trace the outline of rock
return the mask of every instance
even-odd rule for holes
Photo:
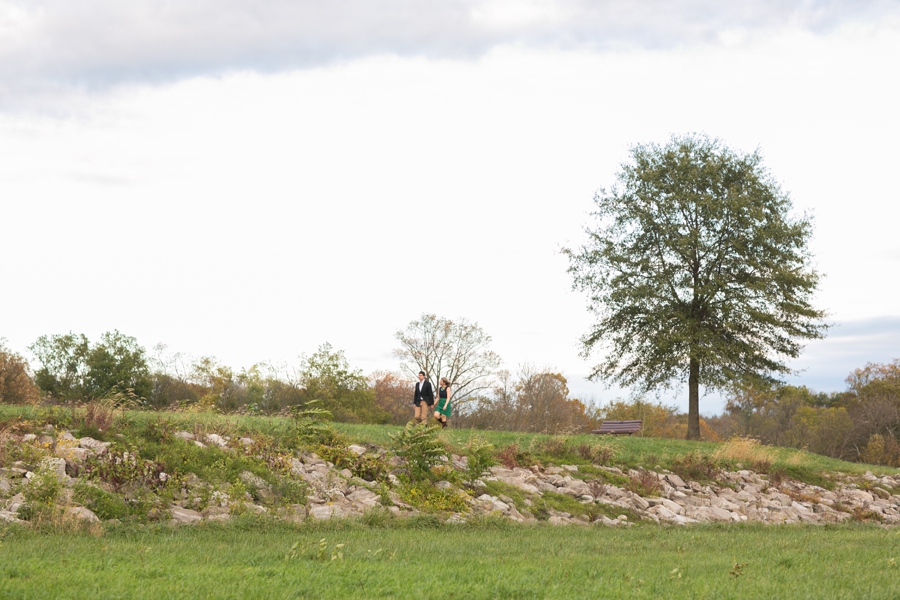
[[[662,505],[657,505],[649,508],[647,511],[648,514],[656,515],[660,519],[671,521],[675,519],[678,515],[674,512],[670,510],[666,507]]]
[[[684,488],[688,487],[684,481],[678,476],[674,474],[668,474],[664,477],[670,484],[677,488]]]
[[[66,463],[65,459],[56,457],[58,458],[46,458],[41,461],[41,468],[53,471],[60,480],[63,481],[67,480],[66,470]]]
[[[675,514],[684,514],[684,508],[675,502],[665,498],[650,498],[646,500],[652,505],[662,506],[666,508],[670,511]]]
[[[624,515],[619,515],[615,518],[619,521],[627,521],[628,519],[627,515],[626,515],[622,514]]]
[[[58,444],[54,451],[54,455],[65,460],[70,460],[74,462],[83,462],[88,456],[88,450],[83,448],[73,447],[68,447]]]
[[[33,441],[37,439],[37,435],[36,434],[28,433],[29,434],[24,434],[22,437],[22,442],[26,442],[25,443]]]
[[[366,453],[366,448],[362,446],[356,445],[350,445],[347,449],[354,454],[360,456]]]
[[[238,440],[242,445],[247,446],[253,446],[256,442],[252,438],[244,437],[240,437]]]
[[[339,506],[331,504],[325,504],[323,505],[319,505],[311,506],[309,510],[309,516],[314,519],[319,520],[326,520],[331,518],[343,516],[343,512]]]
[[[84,507],[77,506],[79,507],[70,507],[66,508],[65,513],[68,516],[77,520],[92,523],[101,521],[92,511]]]
[[[690,509],[685,513],[687,517],[700,521],[729,522],[737,520],[732,513],[722,508],[713,506],[707,507],[697,507]]]
[[[360,504],[368,508],[372,508],[378,506],[380,503],[380,498],[378,494],[366,489],[359,489],[350,493],[346,498],[349,501],[355,504]]]
[[[444,490],[451,489],[453,486],[450,482],[441,480],[442,481],[438,481],[434,484],[437,489]]]
[[[887,499],[891,498],[891,494],[888,491],[878,487],[874,487],[870,489],[873,493],[883,499]]]
[[[83,437],[78,440],[78,446],[81,448],[92,450],[98,453],[101,453],[107,449],[111,444],[110,442],[102,442],[90,437]]]
[[[74,442],[77,446],[77,438],[68,431],[64,431],[57,436],[57,442],[61,441]]]
[[[640,510],[647,510],[650,506],[649,502],[643,498],[637,495],[634,495],[627,500],[637,509]]]
[[[21,478],[25,477],[28,472],[26,469],[13,467],[11,468],[0,468],[0,475],[12,479]]]
[[[578,467],[575,465],[561,465],[561,468],[567,471],[572,472],[578,472]]]
[[[213,444],[221,448],[226,448],[228,445],[227,441],[222,437],[214,433],[210,433],[205,436],[206,442],[210,444]]]
[[[259,488],[268,487],[267,482],[260,477],[248,471],[244,471],[239,475],[239,479],[246,485],[252,488]]]
[[[170,509],[171,519],[169,524],[194,524],[198,522],[202,519],[202,515],[198,512],[190,509],[175,506]]]
[[[594,522],[596,524],[601,524],[607,526],[617,526],[623,523],[622,521],[610,519],[604,515],[600,515]]]
[[[197,447],[202,448],[206,448],[207,446],[203,443],[199,441],[195,440],[194,439],[194,443]]]
[[[345,478],[349,479],[353,476],[352,472],[348,469],[344,468],[346,469],[343,469],[338,473]]]
[[[173,434],[175,438],[178,438],[187,441],[194,441],[196,437],[192,433],[185,431],[178,431]]]

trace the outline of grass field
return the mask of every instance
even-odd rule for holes
[[[401,522],[383,518],[368,522],[334,522],[292,526],[266,521],[241,521],[221,526],[124,528],[111,527],[105,532],[38,532],[18,528],[0,529],[0,598],[654,598],[900,598],[900,531],[868,526],[804,527],[768,526],[638,527],[628,528],[525,526],[488,521],[470,525],[441,525],[428,517]]]
[[[855,524],[816,527],[747,525],[671,527],[642,522],[630,527],[524,525],[483,517],[464,524],[447,524],[435,513],[399,519],[379,510],[355,519],[291,524],[273,519],[238,516],[231,522],[174,528],[145,519],[74,527],[62,521],[35,521],[28,526],[0,525],[0,598],[570,598],[900,598],[900,530]],[[757,456],[723,455],[722,451],[743,446],[638,437],[562,436],[450,429],[440,434],[447,446],[462,454],[471,435],[481,435],[500,450],[515,444],[524,459],[546,464],[583,464],[581,471],[603,473],[577,450],[582,444],[609,450],[605,463],[626,468],[674,465],[686,455],[707,457],[730,469],[760,456],[797,478],[820,479],[827,473],[896,473],[896,469],[844,462],[788,448],[749,447]],[[109,430],[90,432],[171,461],[153,433],[162,429],[249,436],[289,450],[295,424],[290,419],[189,413],[128,412]],[[235,479],[228,469],[265,468],[246,457],[182,445],[183,469],[208,474],[211,481]],[[9,428],[20,426],[37,430],[51,422],[58,430],[79,425],[70,408],[0,406],[0,420]],[[348,441],[390,445],[397,426],[335,424]],[[585,507],[570,498],[547,492],[544,500],[569,503],[555,508],[574,513]],[[518,490],[489,481],[490,493],[516,495]]]

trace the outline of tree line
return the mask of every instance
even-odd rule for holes
[[[286,414],[315,400],[321,401],[337,421],[382,424],[405,424],[412,416],[412,393],[416,374],[423,369],[432,382],[446,376],[452,383],[457,423],[527,431],[571,432],[588,431],[593,424],[588,407],[569,395],[566,378],[552,370],[524,367],[514,376],[500,368],[501,358],[490,349],[491,337],[477,324],[464,319],[453,320],[426,314],[396,332],[398,371],[378,371],[367,375],[351,366],[344,352],[326,343],[294,365],[259,363],[237,370],[210,356],[193,357],[158,344],[150,353],[133,337],[117,331],[105,333],[93,342],[85,335],[72,333],[40,336],[28,349],[36,360],[33,372],[25,358],[0,344],[0,402],[11,403],[47,402],[72,403],[111,398],[154,410],[207,410],[225,413],[264,414]]]
[[[74,403],[113,397],[118,401],[128,397],[135,405],[151,410],[190,410],[269,415],[286,414],[317,399],[342,423],[405,424],[411,417],[412,370],[419,364],[413,353],[396,352],[404,362],[399,371],[378,371],[367,375],[351,366],[344,352],[326,343],[292,367],[260,363],[237,371],[208,356],[196,358],[157,345],[150,354],[134,338],[116,331],[103,334],[95,343],[79,333],[43,336],[29,347],[37,362],[33,372],[26,358],[0,343],[0,403],[16,404],[43,402]],[[698,420],[702,439],[713,441],[748,435],[770,445],[794,447],[841,459],[900,467],[900,359],[884,364],[870,364],[851,372],[845,392],[817,393],[803,386],[778,385],[742,388],[730,394],[723,414]],[[559,434],[589,432],[605,420],[642,419],[645,437],[685,438],[689,418],[676,407],[641,399],[615,400],[599,406],[571,397],[565,376],[553,370],[523,364],[514,373],[504,369],[488,370],[472,384],[456,410],[454,424],[459,427]],[[452,348],[454,322],[427,314],[397,335],[410,342],[424,325],[449,329],[446,345]],[[482,336],[482,354],[491,340],[475,325],[465,322],[464,332]],[[500,364],[496,355],[488,354],[492,368]]]

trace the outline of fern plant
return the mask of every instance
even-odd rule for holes
[[[292,415],[295,421],[295,431],[298,438],[301,442],[309,444],[328,444],[333,442],[338,435],[336,431],[329,421],[333,418],[331,412],[322,407],[322,400],[312,400],[302,407],[296,406],[292,411]]]
[[[471,437],[466,445],[467,453],[467,479],[470,484],[473,483],[487,471],[497,462],[494,456],[494,446],[482,437],[477,435]]]

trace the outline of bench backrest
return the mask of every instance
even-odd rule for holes
[[[593,431],[593,433],[602,434],[632,434],[640,431],[642,426],[642,420],[629,420],[627,421],[605,421],[601,424],[600,429]]]

